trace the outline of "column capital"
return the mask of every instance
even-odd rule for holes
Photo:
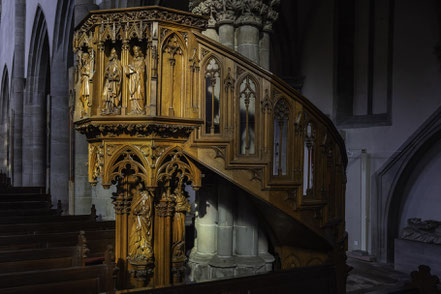
[[[225,24],[235,24],[236,26],[247,25],[251,25],[271,31],[272,24],[278,17],[276,10],[281,0],[201,0],[190,0],[190,4],[189,6],[192,13],[193,13],[210,17],[209,26],[213,27]]]

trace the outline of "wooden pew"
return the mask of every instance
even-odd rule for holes
[[[0,224],[0,235],[13,235],[34,234],[46,232],[62,232],[69,231],[92,230],[100,230],[111,229],[115,227],[115,222],[113,221],[87,222],[81,221],[65,221],[61,222],[50,222],[15,224]]]
[[[7,273],[29,271],[47,269],[64,268],[73,266],[77,249],[75,245],[70,247],[65,247],[41,249],[31,249],[12,251],[4,251],[0,252],[0,273]]]
[[[0,274],[0,294],[22,293],[21,294],[31,293],[35,294],[40,293],[61,293],[65,294],[76,293],[100,293],[104,292],[109,293],[114,293],[114,289],[116,274],[116,267],[114,261],[113,249],[110,245],[105,252],[105,260],[104,264],[89,266],[79,266],[57,269],[52,269],[33,271]]]
[[[108,246],[114,244],[114,233],[105,235],[92,236],[91,241],[87,241],[85,231],[80,231],[76,238],[77,242],[70,240],[70,246],[42,248],[36,248],[16,250],[6,250],[0,251],[0,273],[16,272],[43,269],[49,269],[83,265],[90,263],[97,264],[98,261],[103,261]]]
[[[0,251],[9,250],[39,248],[46,248],[68,246],[73,246],[77,243],[78,235],[78,230],[73,232],[45,233],[18,235],[12,235],[0,236]],[[91,242],[103,240],[114,240],[115,236],[115,232],[113,228],[109,229],[103,230],[85,230],[86,239]],[[113,244],[112,242],[108,242],[109,244]]]

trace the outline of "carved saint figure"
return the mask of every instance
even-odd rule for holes
[[[132,205],[133,224],[131,230],[129,242],[129,260],[134,263],[140,263],[148,262],[153,257],[152,244],[152,196],[146,191],[141,191],[137,200]]]
[[[102,95],[103,103],[102,114],[120,114],[121,89],[122,73],[122,68],[120,60],[118,58],[117,52],[115,48],[112,48],[110,55],[109,60],[104,73],[104,87]]]
[[[175,208],[175,212],[173,220],[173,231],[172,235],[173,239],[173,261],[184,261],[185,257],[185,215],[190,212],[191,206],[188,200],[183,191],[182,187],[177,187],[174,192]]]
[[[129,89],[130,113],[133,114],[141,114],[145,113],[143,109],[144,104],[145,90],[145,63],[143,54],[139,46],[133,46],[134,57],[131,64],[125,66],[125,73],[129,79],[129,83],[128,87]]]
[[[94,73],[93,70],[93,65],[94,59],[92,53],[92,58],[87,52],[83,52],[81,56],[80,65],[80,71],[79,69],[81,86],[80,92],[81,110],[81,118],[87,115],[88,107],[92,106],[89,101],[90,93],[90,85]]]

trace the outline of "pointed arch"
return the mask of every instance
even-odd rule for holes
[[[187,90],[186,77],[183,73],[187,63],[187,49],[184,41],[179,33],[173,31],[171,32],[167,32],[161,40],[161,89],[160,114],[166,116],[183,117],[186,105],[185,94]]]
[[[274,106],[273,115],[273,144],[274,148],[273,153],[273,175],[278,176],[283,176],[287,175],[288,171],[288,146],[290,130],[290,123],[289,125],[290,118],[291,108],[290,104],[286,98],[282,97],[277,100]]]
[[[205,60],[203,64],[204,84],[204,98],[203,105],[205,105],[205,133],[213,135],[221,132],[221,126],[222,104],[221,100],[222,92],[221,82],[223,79],[222,64],[217,56],[211,53]]]
[[[1,101],[0,134],[0,138],[2,143],[0,147],[0,169],[8,175],[10,171],[10,156],[11,140],[10,133],[11,135],[10,124],[10,106],[9,77],[9,73],[6,65],[5,64],[3,71],[1,82]]]
[[[73,40],[74,24],[74,0],[58,0],[56,13],[55,20],[54,32],[53,45],[54,51],[58,50],[63,53],[61,53],[62,59],[67,62],[68,67],[73,65],[73,48],[72,44]]]
[[[176,185],[182,185],[184,181],[191,182],[193,189],[197,190],[201,185],[201,174],[199,168],[194,164],[190,158],[185,155],[181,147],[177,146],[170,149],[162,154],[158,162],[155,177],[155,183],[170,181],[172,177],[177,177],[177,181]]]
[[[50,93],[50,49],[46,18],[41,8],[38,4],[36,11],[31,37],[28,59],[27,81],[24,108],[24,116],[28,118],[24,120],[23,143],[24,148],[23,157],[24,166],[23,167],[23,185],[46,186],[47,181],[46,176],[47,167],[49,166],[48,159],[48,142],[47,99]]]
[[[238,118],[238,127],[239,135],[238,133],[239,153],[242,155],[255,155],[257,152],[257,129],[258,117],[257,119],[258,111],[257,112],[260,101],[259,96],[259,84],[255,77],[247,73],[245,74],[238,80],[236,90],[237,88]]]
[[[111,183],[117,181],[117,177],[123,177],[124,175],[123,169],[128,168],[133,170],[136,176],[145,182],[148,182],[147,177],[147,169],[148,163],[144,155],[135,146],[125,145],[114,152],[112,156],[108,160],[108,164],[105,164],[102,177],[102,186],[110,186]],[[126,165],[130,165],[129,167]]]

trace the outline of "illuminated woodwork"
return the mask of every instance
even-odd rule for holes
[[[89,144],[89,180],[91,184],[100,183],[106,188],[116,184],[117,190],[112,197],[116,215],[116,231],[115,258],[120,270],[119,288],[180,284],[184,281],[185,249],[185,215],[190,206],[183,186],[190,183],[196,191],[202,184],[200,167],[205,166],[269,205],[293,221],[300,224],[325,245],[314,245],[310,251],[288,241],[274,228],[274,248],[281,258],[282,268],[307,265],[311,260],[316,264],[330,263],[343,265],[346,236],[344,230],[345,152],[343,143],[331,121],[302,96],[270,73],[233,51],[201,34],[208,24],[206,18],[188,13],[159,7],[146,7],[120,10],[105,10],[92,12],[76,29],[74,37],[74,50],[76,54],[75,115],[76,130],[87,136]]]

